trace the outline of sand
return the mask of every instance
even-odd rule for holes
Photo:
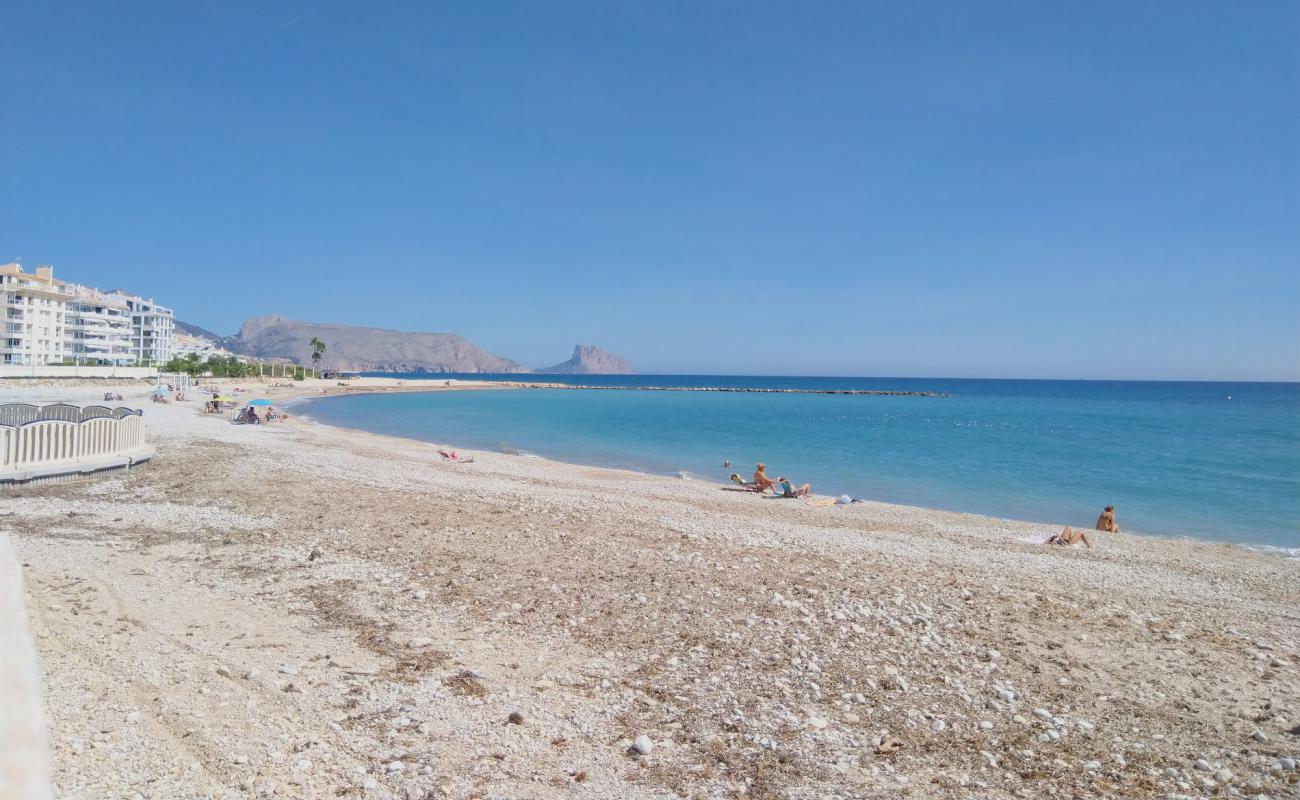
[[[1036,524],[877,503],[828,508],[762,498],[714,485],[479,451],[474,464],[442,464],[433,445],[332,428],[301,419],[270,426],[239,426],[198,413],[199,401],[155,406],[137,384],[123,387],[128,403],[142,403],[156,459],[143,468],[68,484],[0,490],[0,523],[23,562],[30,619],[44,673],[56,796],[66,798],[733,798],[953,798],[1295,796],[1300,748],[1300,562],[1227,544],[1097,533],[1093,550],[1037,544],[1072,519]],[[98,401],[104,386],[6,389],[0,399]]]

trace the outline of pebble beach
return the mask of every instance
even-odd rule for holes
[[[723,484],[564,464],[531,457],[458,449],[474,463],[444,463],[433,444],[341,429],[293,416],[285,423],[243,427],[201,412],[202,394],[167,405],[148,403],[149,387],[41,385],[3,388],[4,401],[98,403],[110,387],[143,409],[155,459],[143,467],[72,482],[0,490],[0,525],[22,562],[30,624],[43,670],[55,795],[62,798],[790,798],[1284,798],[1300,790],[1300,561],[1228,544],[1098,531],[1092,549],[1041,544],[1066,524],[1090,528],[1092,520],[1016,521],[870,502],[831,506],[762,498]],[[367,380],[347,389],[322,384],[266,391],[276,400],[322,391],[472,390],[479,384]]]

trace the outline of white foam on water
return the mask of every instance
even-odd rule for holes
[[[1300,561],[1300,547],[1283,547],[1268,545],[1238,544],[1244,549],[1262,553],[1279,555],[1286,560],[1296,561]]]

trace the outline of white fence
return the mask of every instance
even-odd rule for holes
[[[146,444],[142,411],[121,407],[112,409],[102,406],[79,407],[65,404],[42,406],[0,403],[0,483],[25,481],[129,466],[148,460],[154,449]]]
[[[183,373],[164,373],[160,372],[157,376],[157,386],[169,386],[178,391],[190,391],[196,384],[195,380],[189,374]]]

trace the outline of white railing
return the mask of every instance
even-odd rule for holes
[[[195,379],[187,373],[171,373],[159,372],[157,379],[157,386],[169,386],[175,390],[183,392],[192,390],[196,384]]]
[[[146,443],[142,411],[121,407],[112,410],[102,406],[79,407],[62,404],[40,407],[23,404],[0,404],[0,483],[125,466],[148,460],[153,451]]]

